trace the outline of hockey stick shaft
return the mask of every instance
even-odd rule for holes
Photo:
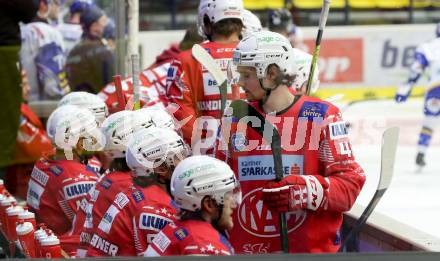
[[[350,231],[345,238],[339,249],[339,252],[342,252],[347,244],[362,228],[382,197],[390,186],[392,177],[394,172],[394,166],[398,140],[399,134],[399,127],[393,127],[386,130],[383,135],[381,153],[381,164],[380,179],[376,191],[371,200],[359,218],[356,222],[352,227]]]
[[[325,28],[329,12],[330,4],[330,0],[323,0],[323,4],[320,17],[319,26],[318,32],[315,44],[315,48],[313,54],[310,70],[307,83],[307,87],[306,89],[307,95],[310,95],[313,78],[320,50],[321,41],[324,29]]]
[[[122,111],[125,110],[126,103],[125,98],[125,96],[122,89],[122,80],[120,75],[115,75],[113,78],[116,92],[118,103],[118,111]]]
[[[279,133],[277,129],[273,125],[272,130],[272,134],[273,132],[271,146],[274,163],[275,174],[276,176],[276,180],[279,181],[283,179],[283,167],[281,149],[281,141]],[[288,231],[287,222],[287,213],[280,213],[279,216],[280,231],[280,235],[283,253],[289,253]]]
[[[140,91],[139,74],[140,72],[139,57],[136,53],[131,55],[132,67],[132,72],[133,90],[133,94],[134,110],[136,110],[140,109]]]
[[[263,129],[259,129],[258,131],[271,145],[274,162],[274,167],[276,175],[276,180],[281,180],[283,177],[283,169],[281,149],[281,141],[280,136],[276,127],[266,120],[260,113],[243,101],[236,99],[235,104],[239,107],[233,108],[235,112],[237,110],[249,112],[249,110],[254,109],[252,115],[257,116],[264,125],[266,127],[270,128],[272,135],[272,137],[268,138]],[[203,47],[197,44],[192,47],[192,54],[196,60],[208,70],[216,81],[218,85],[221,99],[221,115],[223,115],[226,106],[227,94],[227,78],[215,61]],[[288,253],[288,246],[289,248],[288,240],[287,217],[286,213],[280,213],[280,233],[283,252]],[[246,113],[243,117],[249,115]]]

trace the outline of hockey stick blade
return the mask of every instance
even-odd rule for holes
[[[219,85],[220,85],[227,80],[226,76],[221,70],[217,64],[214,59],[203,47],[198,44],[194,44],[192,48],[192,54],[196,60],[206,68],[214,78],[218,84]]]
[[[201,46],[198,44],[194,44],[192,48],[192,55],[202,66],[206,68],[213,77],[219,87],[219,89],[221,100],[221,115],[223,115],[226,106],[227,94],[227,79],[226,75],[222,71],[219,66],[209,53]]]
[[[399,127],[391,127],[385,131],[382,138],[381,155],[381,167],[379,183],[378,182],[377,188],[373,197],[365,209],[362,214],[353,226],[341,245],[339,249],[339,253],[343,251],[347,243],[360,231],[362,227],[365,223],[390,185],[394,171],[395,159],[396,153],[399,134]]]

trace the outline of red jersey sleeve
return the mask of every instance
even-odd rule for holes
[[[159,231],[154,238],[151,243],[148,247],[143,256],[149,257],[154,256],[168,256],[179,255],[180,253],[179,249],[177,244],[172,243],[173,234],[176,227],[173,223],[166,225],[163,230]]]
[[[136,250],[138,255],[142,255],[151,243],[158,232],[165,227],[168,223],[174,223],[176,219],[175,214],[176,210],[166,205],[158,204],[148,204],[137,210],[137,212],[134,218],[133,227],[134,225],[134,239]]]
[[[190,51],[185,51],[180,54],[178,59],[173,60],[168,70],[166,86],[167,92],[167,97],[171,106],[177,107],[173,113],[174,117],[180,124],[182,129],[183,137],[188,144],[191,144],[192,133],[194,124],[198,114],[196,106],[197,88],[194,76],[198,70],[199,64],[193,60]]]
[[[321,138],[318,151],[319,153],[319,164],[320,172],[327,180],[329,184],[328,195],[327,194],[328,202],[327,209],[333,211],[339,211],[341,212],[350,210],[362,188],[366,178],[363,170],[355,159],[349,139],[346,123],[342,118],[342,115],[337,107],[331,105],[326,115],[324,127],[321,132]]]

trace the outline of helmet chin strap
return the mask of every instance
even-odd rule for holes
[[[264,90],[265,92],[265,94],[260,103],[261,105],[261,106],[265,104],[269,98],[270,95],[272,91],[276,89],[280,85],[278,85],[273,88],[268,88],[264,87],[263,82],[261,78],[257,79],[259,80],[260,88]]]
[[[221,231],[219,227],[219,222],[223,214],[224,205],[222,204],[218,204],[219,214],[217,218],[212,220],[211,223],[214,228],[220,232]]]

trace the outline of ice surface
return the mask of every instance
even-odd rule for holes
[[[356,158],[366,172],[367,181],[356,203],[364,206],[368,204],[374,193],[379,178],[380,164],[380,146],[381,134],[386,127],[395,126],[400,126],[400,135],[396,158],[395,173],[390,187],[376,208],[377,212],[440,238],[440,126],[435,130],[431,146],[427,152],[426,159],[427,165],[420,173],[416,173],[415,158],[417,151],[417,140],[423,117],[423,99],[414,99],[402,104],[397,104],[393,101],[373,101],[358,103],[346,108],[341,107],[345,120],[351,124],[350,131],[350,136]]]

